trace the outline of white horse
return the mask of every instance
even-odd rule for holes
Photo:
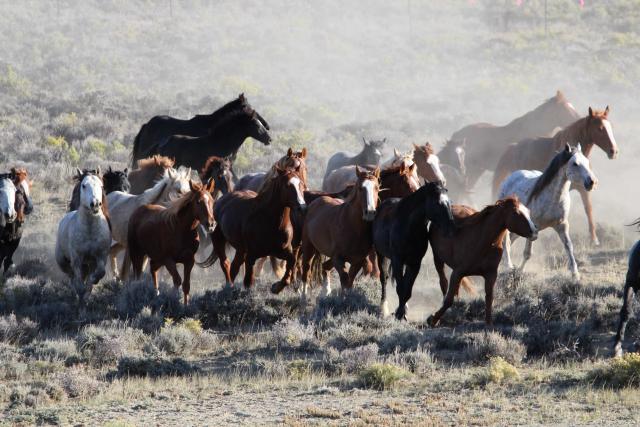
[[[70,277],[72,286],[78,295],[80,306],[83,310],[85,303],[85,297],[105,274],[105,267],[111,242],[111,235],[105,203],[106,198],[104,193],[102,181],[98,176],[88,175],[81,181],[80,198],[80,204],[78,210],[69,212],[60,220],[57,236],[55,257],[60,269]]]
[[[568,219],[570,208],[570,197],[569,192],[571,184],[582,186],[588,191],[592,190],[597,183],[597,179],[591,170],[589,161],[582,153],[580,143],[573,149],[567,144],[564,149],[554,157],[544,172],[536,171],[520,170],[512,173],[501,185],[499,193],[499,199],[511,195],[517,195],[530,210],[532,220],[539,230],[551,227],[557,232],[566,250],[569,260],[569,268],[575,280],[579,280],[579,274],[569,233],[569,224]],[[513,268],[510,256],[510,245],[512,236],[505,235],[505,244],[504,259],[509,268]],[[520,269],[524,268],[525,263],[530,259],[532,242],[528,240],[525,247],[523,259]]]
[[[119,275],[117,264],[117,254],[127,247],[127,238],[129,218],[138,207],[148,204],[153,204],[168,207],[171,203],[190,191],[189,181],[191,174],[191,169],[180,168],[176,170],[171,168],[164,171],[164,176],[153,187],[146,190],[141,194],[135,195],[118,191],[114,191],[107,195],[109,214],[111,220],[113,241],[110,252],[111,265],[114,276],[124,280],[129,272],[129,261],[126,255],[123,261],[122,271]]]
[[[0,177],[0,229],[4,229],[7,224],[11,224],[16,219],[17,215],[15,208],[15,200],[16,188],[12,180],[11,174],[2,174]]]

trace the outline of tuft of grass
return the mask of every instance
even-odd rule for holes
[[[402,368],[389,363],[376,363],[362,370],[359,374],[359,379],[364,387],[379,390],[388,390],[394,388],[399,381],[409,376],[408,372]]]
[[[520,374],[517,368],[499,356],[490,358],[488,365],[482,373],[477,378],[481,384],[494,383],[500,384],[514,382],[520,379]]]
[[[332,409],[328,409],[322,408],[315,406],[310,406],[306,408],[306,412],[308,416],[315,418],[338,419],[342,418],[342,414],[338,411]]]
[[[288,363],[287,367],[287,371],[288,377],[297,380],[301,380],[306,377],[310,375],[312,367],[309,361],[301,359],[297,359]]]
[[[0,317],[0,341],[12,344],[24,345],[30,343],[36,336],[38,329],[38,324],[27,318],[19,319],[13,313],[9,315]]]
[[[504,336],[498,332],[482,332],[480,333],[470,333],[465,335],[470,339],[466,347],[465,352],[466,358],[470,361],[478,363],[483,363],[487,360],[495,357],[499,357],[512,364],[517,364],[521,362],[526,355],[526,347],[520,341]]]
[[[594,369],[587,374],[587,380],[598,385],[614,388],[635,387],[640,386],[640,353],[627,353],[621,357],[608,361],[605,366],[599,367]]]

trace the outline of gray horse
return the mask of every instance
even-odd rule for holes
[[[367,141],[363,136],[363,141],[364,145],[362,151],[358,154],[354,156],[350,156],[344,152],[340,152],[336,153],[329,159],[323,180],[323,184],[322,187],[323,191],[327,191],[325,188],[325,182],[328,176],[335,170],[344,166],[354,165],[361,166],[372,165],[376,166],[380,164],[380,160],[382,155],[381,151],[386,142],[386,138],[377,141],[373,140]]]

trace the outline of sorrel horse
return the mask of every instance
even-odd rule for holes
[[[444,296],[442,307],[426,321],[432,326],[437,325],[443,315],[452,304],[462,282],[466,276],[483,276],[485,283],[485,323],[492,324],[492,314],[493,292],[499,264],[502,256],[504,235],[509,231],[534,241],[537,236],[537,230],[530,217],[527,207],[515,197],[508,197],[488,206],[479,212],[466,206],[454,205],[452,209],[457,230],[451,235],[444,229],[434,222],[430,229],[429,238],[432,248],[435,267],[439,276],[441,290]],[[453,269],[448,283],[444,272],[444,264]]]
[[[223,158],[215,156],[211,156],[207,160],[203,168],[200,173],[200,178],[202,182],[206,182],[210,179],[214,179],[214,190],[212,194],[215,201],[220,196],[233,191],[235,187],[234,182],[231,162],[229,158]]]
[[[558,127],[562,128],[579,119],[579,115],[573,106],[566,99],[559,90],[554,96],[532,111],[516,119],[504,126],[497,126],[486,123],[479,123],[466,126],[452,134],[451,140],[461,141],[466,140],[465,148],[467,164],[467,175],[469,188],[473,188],[484,171],[494,171],[499,159],[507,145],[526,138],[534,138],[540,136],[550,135]]]
[[[30,195],[30,184],[26,169],[18,168],[12,168],[9,176],[12,180],[16,189],[15,196],[15,207],[16,217],[14,221],[0,228],[0,260],[3,264],[5,273],[14,266],[12,258],[19,245],[22,236],[23,226],[27,215],[31,214],[33,210],[33,205]]]
[[[542,138],[528,139],[509,145],[500,159],[494,174],[493,183],[494,194],[496,194],[500,184],[512,171],[521,169],[534,170],[543,170],[556,154],[567,143],[574,146],[580,143],[585,157],[589,157],[594,145],[599,147],[612,159],[617,157],[618,149],[608,117],[609,106],[603,111],[594,111],[589,106],[589,114],[585,117],[578,120],[559,132],[551,138]],[[596,224],[593,216],[591,195],[582,185],[571,187],[580,193],[587,218],[592,242],[595,246],[599,244],[596,232]]]
[[[573,148],[566,144],[564,149],[554,157],[543,172],[538,171],[520,170],[512,173],[503,183],[500,189],[499,197],[503,198],[510,195],[517,195],[520,200],[524,200],[531,213],[531,218],[539,231],[552,226],[559,236],[566,250],[569,261],[569,269],[575,280],[579,279],[578,267],[574,257],[573,248],[569,233],[569,223],[570,201],[569,189],[571,185],[583,187],[585,191],[591,191],[598,181],[590,168],[588,159],[582,154],[580,144]],[[510,256],[511,237],[508,232],[505,238],[504,254],[507,267],[513,268]],[[532,242],[528,240],[524,250],[523,260],[520,269],[522,270],[531,255]]]
[[[387,260],[390,259],[397,292],[399,300],[399,305],[394,315],[399,319],[406,318],[406,303],[410,299],[412,288],[421,266],[421,262],[428,248],[428,222],[435,222],[444,230],[453,230],[454,225],[450,202],[447,195],[447,191],[440,182],[435,183],[427,183],[415,192],[403,198],[391,198],[384,201],[380,204],[373,223],[373,240],[380,274],[381,290],[381,312],[384,317],[388,314],[386,291],[386,269]]]
[[[177,119],[169,116],[156,116],[143,125],[134,140],[132,155],[132,167],[135,165],[136,161],[151,156],[156,153],[157,146],[160,142],[173,135],[184,135],[196,137],[207,135],[213,127],[217,125],[220,120],[229,113],[235,111],[240,110],[247,107],[251,108],[244,94],[240,94],[237,98],[231,101],[209,115],[197,115],[188,120]],[[269,124],[256,112],[258,118],[266,129],[269,130]]]
[[[137,208],[131,217],[129,224],[127,240],[129,253],[135,278],[139,278],[142,272],[145,257],[149,258],[150,269],[155,290],[159,294],[158,279],[158,270],[163,266],[169,271],[176,289],[182,287],[184,304],[188,305],[190,288],[190,275],[195,262],[195,254],[199,245],[199,239],[197,228],[201,223],[210,233],[214,228],[213,207],[214,203],[212,195],[215,183],[210,179],[206,186],[189,181],[189,192],[171,204],[168,208],[160,205],[144,205]],[[184,264],[183,280],[180,276],[176,264]]]
[[[233,161],[240,147],[248,137],[252,137],[265,145],[269,145],[271,140],[269,132],[260,119],[259,115],[250,106],[227,113],[216,125],[212,127],[210,133],[203,136],[195,137],[183,135],[173,135],[166,138],[157,145],[157,153],[175,159],[176,165],[190,167],[200,171],[208,158],[212,156],[225,157],[229,156]]]
[[[280,290],[290,284],[295,261],[292,245],[293,229],[290,218],[290,210],[295,209],[306,209],[306,204],[303,197],[304,188],[299,173],[291,169],[276,169],[276,175],[266,183],[260,193],[249,191],[235,191],[220,198],[215,205],[214,214],[217,225],[211,236],[215,254],[199,265],[206,267],[212,265],[217,258],[225,275],[227,286],[232,286],[240,268],[244,263],[244,287],[251,288],[254,282],[254,264],[258,258],[273,256],[286,260],[286,271],[281,280],[272,285],[272,290]],[[225,248],[228,241],[237,251],[231,265],[227,258]]]
[[[640,240],[634,244],[629,255],[628,267],[623,294],[623,304],[621,309],[619,322],[614,347],[614,353],[616,357],[621,357],[623,353],[622,344],[628,320],[632,314],[632,308],[633,298],[640,288]],[[640,224],[640,219],[638,219],[631,225],[636,225]]]
[[[114,170],[109,166],[107,171],[103,174],[103,178],[105,194],[108,194],[114,191],[130,192],[131,187],[130,183],[128,179],[128,168],[126,168],[122,171]]]
[[[329,175],[335,170],[344,166],[354,165],[352,166],[379,165],[382,154],[381,151],[386,143],[386,138],[379,140],[373,140],[367,141],[364,137],[362,138],[364,145],[362,150],[359,154],[352,156],[344,152],[339,152],[332,155],[327,164],[327,167],[324,175],[322,187],[322,191],[330,191],[325,187],[325,183]]]
[[[101,178],[90,173],[82,179],[80,187],[80,201],[78,209],[67,213],[61,220],[58,228],[55,253],[56,261],[62,271],[70,277],[70,283],[78,297],[81,310],[84,310],[86,296],[105,274],[105,267],[111,242],[111,234],[106,199]]]
[[[129,193],[135,195],[141,194],[146,190],[154,186],[158,181],[164,177],[168,169],[172,169],[176,162],[172,159],[158,155],[153,156],[145,159],[141,159],[137,161],[137,168],[129,172],[128,176],[131,186]]]
[[[437,182],[439,181],[446,185],[446,179],[440,168],[440,161],[431,144],[427,142],[424,146],[421,146],[414,144],[413,157],[417,167],[417,174],[427,182]]]
[[[330,292],[329,272],[333,267],[338,271],[342,289],[351,288],[356,275],[365,263],[373,245],[371,227],[378,204],[380,170],[370,171],[356,167],[357,181],[345,201],[324,196],[317,199],[310,204],[304,221],[302,239],[303,272],[302,277],[302,299],[306,298],[312,260],[323,255],[330,258],[322,263],[323,287],[322,294],[327,296]],[[345,263],[351,263],[348,273]]]

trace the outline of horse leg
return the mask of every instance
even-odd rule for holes
[[[448,287],[448,281],[444,269],[444,262],[436,255],[434,250],[433,259],[434,257],[434,265],[437,273],[439,277],[439,282],[441,290],[443,297],[446,295]]]
[[[485,287],[485,323],[488,327],[493,324],[492,319],[492,309],[494,288],[497,275],[497,271],[484,275]]]
[[[569,260],[569,268],[575,281],[580,279],[577,263],[575,259],[573,246],[569,234],[569,225],[566,221],[555,226],[554,225],[554,229],[558,234],[564,246],[568,256]]]
[[[183,302],[185,306],[189,304],[190,282],[190,278],[191,272],[195,262],[195,258],[192,258],[185,262],[184,263],[183,275],[184,277],[182,284],[183,296]]]
[[[286,265],[286,261],[284,265],[283,266],[283,261],[274,256],[270,256],[269,258],[273,273],[277,279],[282,279],[288,267]]]
[[[379,278],[381,273],[377,260],[377,255],[374,249],[371,249],[371,250],[367,257],[367,262],[371,264],[372,266],[371,276],[375,278]]]
[[[315,248],[308,242],[303,244],[302,248],[302,262],[301,260],[302,268],[302,288],[300,297],[302,301],[306,300],[308,283],[309,282],[312,263],[314,256],[321,256],[315,252]]]
[[[322,273],[322,289],[320,293],[320,297],[326,297],[330,295],[331,291],[331,277],[330,273],[333,268],[333,259],[329,259],[323,263],[322,263],[321,267]],[[319,254],[316,256],[320,256]]]
[[[118,269],[117,256],[120,251],[125,248],[119,243],[115,241],[111,247],[109,252],[109,256],[111,268],[112,273],[115,279],[120,279],[120,272]]]
[[[596,233],[596,225],[595,220],[593,214],[592,201],[591,192],[587,191],[581,187],[577,187],[578,191],[581,197],[583,205],[588,222],[589,230],[592,244],[596,246],[600,246],[600,243]]]
[[[628,282],[625,285],[623,296],[623,305],[620,314],[620,318],[614,346],[614,353],[616,357],[621,357],[623,353],[622,350],[622,342],[624,339],[625,330],[629,319],[632,314],[632,304],[635,291],[634,286]]]
[[[406,264],[405,271],[401,288],[401,292],[398,293],[399,299],[399,304],[398,309],[396,312],[396,318],[399,320],[406,319],[406,314],[408,306],[408,301],[411,297],[412,293],[412,288],[419,273],[420,269],[420,261],[416,262],[410,262]]]
[[[152,278],[154,288],[156,292],[156,296],[159,296],[160,292],[159,291],[158,274],[158,270],[162,267],[162,264],[151,259],[150,264],[150,271]]]
[[[238,274],[241,267],[245,261],[246,254],[243,250],[237,249],[230,267],[230,283],[233,284]],[[245,270],[245,275],[247,273]],[[252,270],[252,275],[254,272]],[[246,270],[246,264],[245,267]]]
[[[164,265],[170,274],[172,278],[175,290],[177,291],[181,286],[182,282],[182,280],[177,269],[176,263],[171,259],[165,259],[164,264]]]
[[[348,273],[348,288],[352,288],[356,277],[359,272],[364,266],[366,264],[371,262],[367,254],[363,259],[350,264],[350,267]]]
[[[3,264],[5,275],[10,269],[16,268],[12,258],[19,245],[21,239],[17,239],[12,241],[8,245],[7,249]]]
[[[261,276],[263,269],[265,263],[267,258],[266,257],[262,257],[257,260],[255,264],[254,271],[254,275],[257,279]]]
[[[349,287],[349,274],[345,265],[345,259],[339,256],[333,257],[333,265],[339,275],[342,290],[344,291],[345,288]],[[326,270],[323,264],[323,270],[326,271]]]
[[[459,271],[454,269],[451,274],[450,281],[450,285],[448,289],[441,308],[433,315],[428,317],[427,322],[431,327],[437,326],[440,320],[443,315],[450,307],[453,303],[455,296],[458,292],[462,278],[464,277]]]
[[[271,287],[271,291],[276,294],[282,291],[286,287],[290,285],[292,278],[296,260],[294,254],[292,250],[285,250],[278,255],[284,259],[286,263],[286,268],[282,277],[279,281],[274,283]],[[271,260],[275,259],[272,255]]]
[[[244,277],[244,281],[243,281],[245,289],[251,289],[254,284],[254,271],[253,267],[257,259],[253,254],[247,253],[245,257],[244,263],[245,273]],[[234,264],[236,260],[234,257]]]
[[[507,231],[505,234],[504,240],[504,244],[503,259],[504,263],[507,266],[508,270],[513,270],[514,266],[511,259],[511,233]]]
[[[388,261],[383,255],[378,252],[377,254],[377,263],[380,274],[381,293],[381,297],[380,310],[382,317],[388,316],[389,312],[388,306],[386,289],[387,283],[387,274],[386,268]]]
[[[526,239],[525,246],[523,254],[523,259],[519,269],[521,273],[522,272],[524,271],[524,267],[527,261],[531,258],[532,250],[532,240],[528,239]]]

